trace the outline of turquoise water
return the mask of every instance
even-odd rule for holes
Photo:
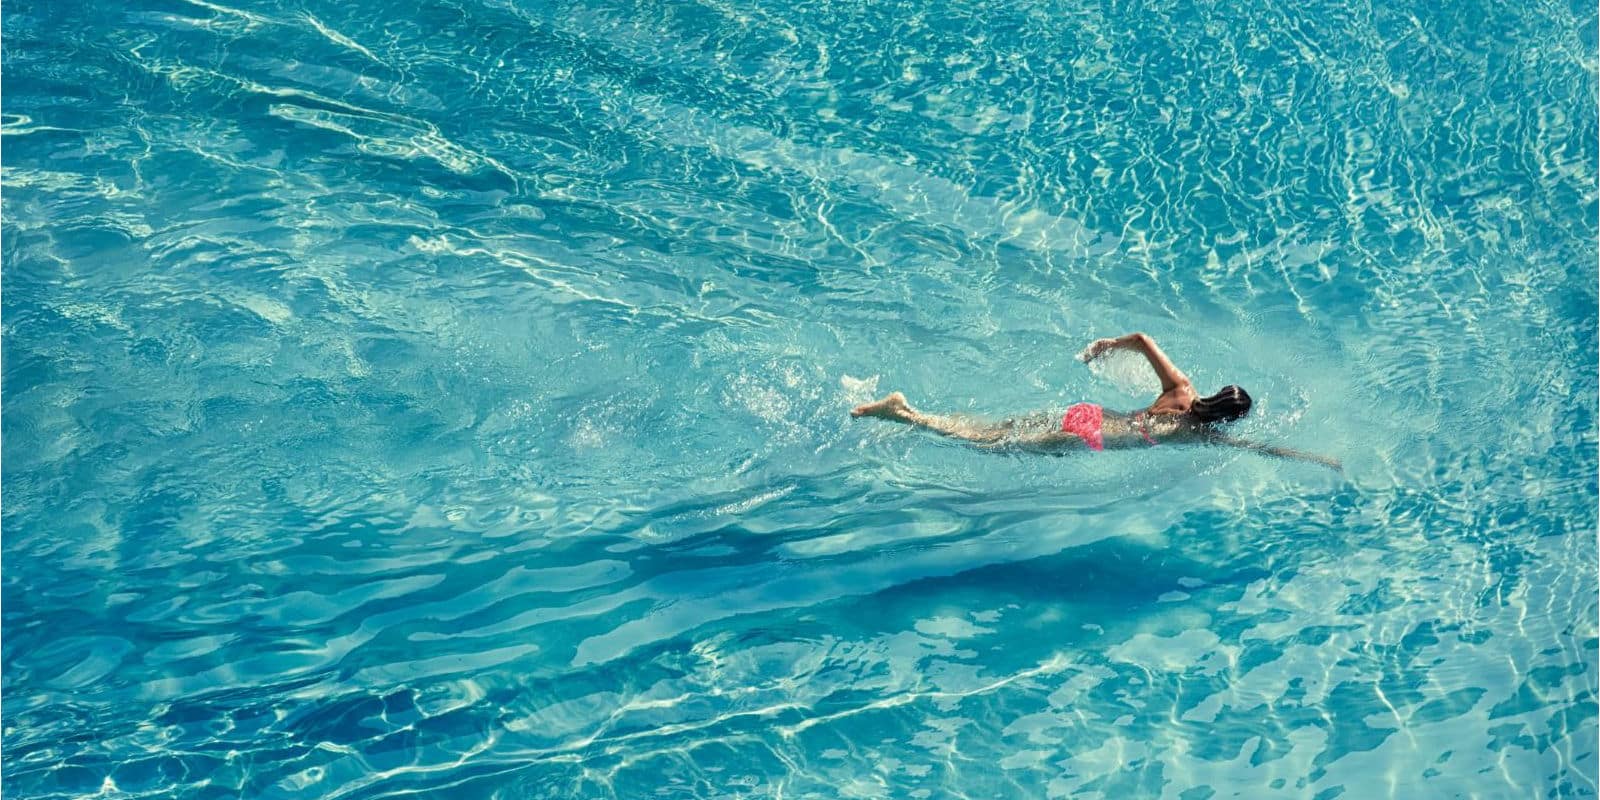
[[[14,0],[4,12],[3,790],[8,797],[815,797],[1514,798],[1597,794],[1597,228],[1596,17],[1592,3],[1106,4],[1028,0],[946,4],[428,0],[400,7],[326,1],[141,0],[110,7]],[[1258,400],[1238,434],[1342,458],[1346,473],[1215,449],[1158,448],[1062,458],[985,454],[884,422],[848,419],[851,405],[897,388],[926,409],[1002,416],[1089,401],[1129,410],[1149,401],[1155,382],[1124,356],[1093,370],[1074,359],[1089,340],[1134,330],[1154,335],[1204,391],[1238,382]]]

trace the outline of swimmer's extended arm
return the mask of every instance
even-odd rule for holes
[[[1189,385],[1190,381],[1184,373],[1176,367],[1150,336],[1140,332],[1136,332],[1112,339],[1101,339],[1091,344],[1084,354],[1083,360],[1087,362],[1113,349],[1135,349],[1143,353],[1160,379],[1163,392],[1170,392],[1182,386]]]
[[[1208,443],[1226,445],[1254,451],[1266,455],[1281,458],[1308,461],[1342,472],[1342,464],[1336,459],[1255,442],[1220,433],[1215,433],[1205,438]]]

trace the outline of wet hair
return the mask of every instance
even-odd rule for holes
[[[1202,423],[1211,424],[1234,421],[1246,415],[1252,407],[1252,398],[1238,385],[1228,385],[1214,395],[1194,400],[1188,413]]]

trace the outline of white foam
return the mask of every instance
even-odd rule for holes
[[[1140,355],[1129,351],[1114,350],[1088,362],[1088,367],[1096,377],[1111,384],[1124,393],[1137,396],[1151,396],[1160,392],[1160,380],[1144,358]],[[1087,350],[1078,356],[1082,361]]]
[[[861,380],[848,375],[841,375],[840,383],[844,393],[844,400],[853,405],[858,405],[876,399],[877,387],[879,376],[875,375]]]

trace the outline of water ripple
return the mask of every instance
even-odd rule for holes
[[[1584,796],[1596,793],[1600,607],[1595,601],[1597,66],[1594,10],[1542,2],[1522,8],[1321,3],[1286,9],[1158,2],[1134,8],[1051,4],[698,3],[429,0],[401,10],[347,4],[147,0],[111,15],[31,1],[7,5],[3,269],[6,415],[3,596],[4,790],[18,796],[1102,796]],[[897,388],[928,408],[1000,416],[1090,400],[1123,410],[1149,402],[1146,376],[1114,362],[1089,371],[1075,357],[1089,339],[1140,328],[1155,335],[1203,389],[1240,382],[1259,403],[1239,434],[1342,457],[1344,475],[1234,452],[1165,447],[1098,458],[1001,457],[846,416],[867,395]]]

